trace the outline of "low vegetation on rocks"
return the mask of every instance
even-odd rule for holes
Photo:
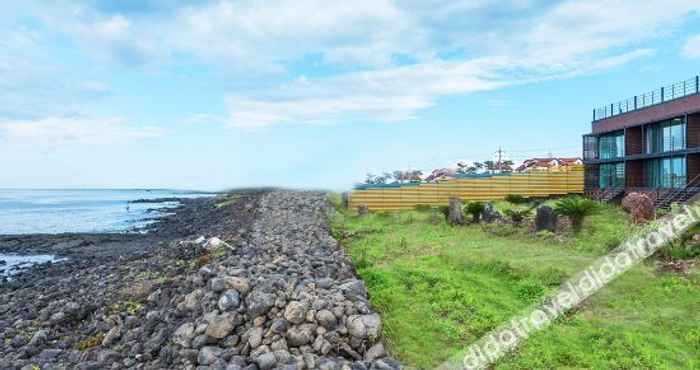
[[[535,214],[524,215],[519,226],[507,219],[453,227],[437,210],[424,207],[412,211],[372,213],[360,219],[353,210],[340,210],[334,217],[333,232],[347,250],[366,284],[374,305],[383,318],[386,348],[403,364],[420,368],[432,368],[556,288],[562,281],[587,267],[592,261],[616,247],[631,233],[640,228],[618,207],[600,204],[595,213],[585,216],[579,233],[574,233],[567,216],[555,218],[553,230],[535,231]],[[693,236],[700,228],[696,228],[674,249],[665,248],[659,255],[632,269],[547,329],[531,337],[515,352],[493,366],[498,369],[583,368],[700,368],[700,311],[696,308],[700,298],[700,266],[692,253],[700,251],[700,237]],[[493,203],[494,209],[501,212],[518,207],[532,207],[518,198],[517,205],[501,201]],[[553,214],[557,201],[547,201],[541,204]],[[670,252],[684,260],[664,257]]]

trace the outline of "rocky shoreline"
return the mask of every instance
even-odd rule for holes
[[[269,190],[236,195],[222,207],[215,206],[216,199],[190,199],[143,235],[81,235],[0,237],[0,252],[23,251],[50,253],[69,257],[67,262],[34,267],[11,282],[0,283],[0,368],[15,369],[274,369],[396,369],[400,365],[387,356],[381,341],[381,319],[372,310],[362,281],[358,280],[353,267],[328,231],[327,216],[332,210],[323,193]]]

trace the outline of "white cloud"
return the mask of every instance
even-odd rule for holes
[[[319,0],[266,0],[216,1],[188,2],[163,13],[153,12],[153,7],[141,12],[119,10],[118,3],[111,7],[94,7],[67,2],[48,8],[43,20],[74,37],[95,55],[134,64],[172,60],[184,55],[237,72],[232,75],[248,82],[247,86],[260,82],[261,90],[229,91],[230,124],[239,127],[259,127],[288,122],[316,124],[362,119],[392,122],[415,118],[420,110],[431,107],[440,97],[495,89],[512,85],[573,76],[612,68],[652,54],[645,42],[670,34],[700,8],[698,0],[614,0],[603,4],[596,0],[571,0],[554,3],[531,0],[360,0],[349,2],[330,2]],[[331,71],[326,77],[304,78],[286,83],[297,71],[291,66],[309,56],[321,61],[321,67]],[[210,117],[192,117],[197,121],[217,122],[222,120]]]
[[[54,147],[79,144],[98,145],[120,143],[157,137],[163,134],[161,129],[153,127],[141,127],[130,124],[121,119],[115,118],[102,119],[90,118],[75,118],[49,117],[30,121],[0,121],[0,136],[7,144],[22,145],[34,145]]]
[[[355,73],[318,80],[301,79],[264,96],[256,98],[241,96],[229,98],[230,124],[235,127],[263,127],[281,123],[313,124],[330,123],[353,120],[396,122],[415,118],[418,111],[433,106],[438,98],[444,96],[490,90],[508,86],[571,76],[615,67],[652,54],[653,50],[639,49],[625,54],[612,56],[595,61],[584,59],[553,67],[526,60],[513,60],[505,58],[489,58],[460,62],[434,61],[410,66]]]
[[[681,52],[682,55],[687,58],[700,58],[700,35],[696,35],[688,39],[682,49]]]

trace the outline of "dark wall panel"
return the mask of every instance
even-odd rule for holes
[[[632,127],[625,130],[625,155],[641,154],[643,147],[642,130],[640,125],[636,127]]]
[[[644,186],[643,165],[643,161],[639,160],[634,161],[627,161],[625,166],[626,187],[640,187]]]
[[[687,129],[687,143],[689,148],[692,148],[700,146],[700,113],[696,114],[692,114],[688,116]]]
[[[700,172],[700,154],[689,154],[687,158],[687,180],[690,181],[694,179]]]

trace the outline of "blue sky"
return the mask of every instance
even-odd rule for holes
[[[592,108],[700,74],[700,4],[697,0],[599,1],[476,0],[466,1],[420,0],[360,0],[349,2],[298,0],[242,1],[211,0],[27,1],[1,5],[0,32],[0,187],[162,187],[209,189],[260,185],[344,189],[367,174],[397,169],[429,169],[448,166],[459,160],[487,160],[500,146],[513,161],[543,155],[580,155],[581,135],[589,131]]]

